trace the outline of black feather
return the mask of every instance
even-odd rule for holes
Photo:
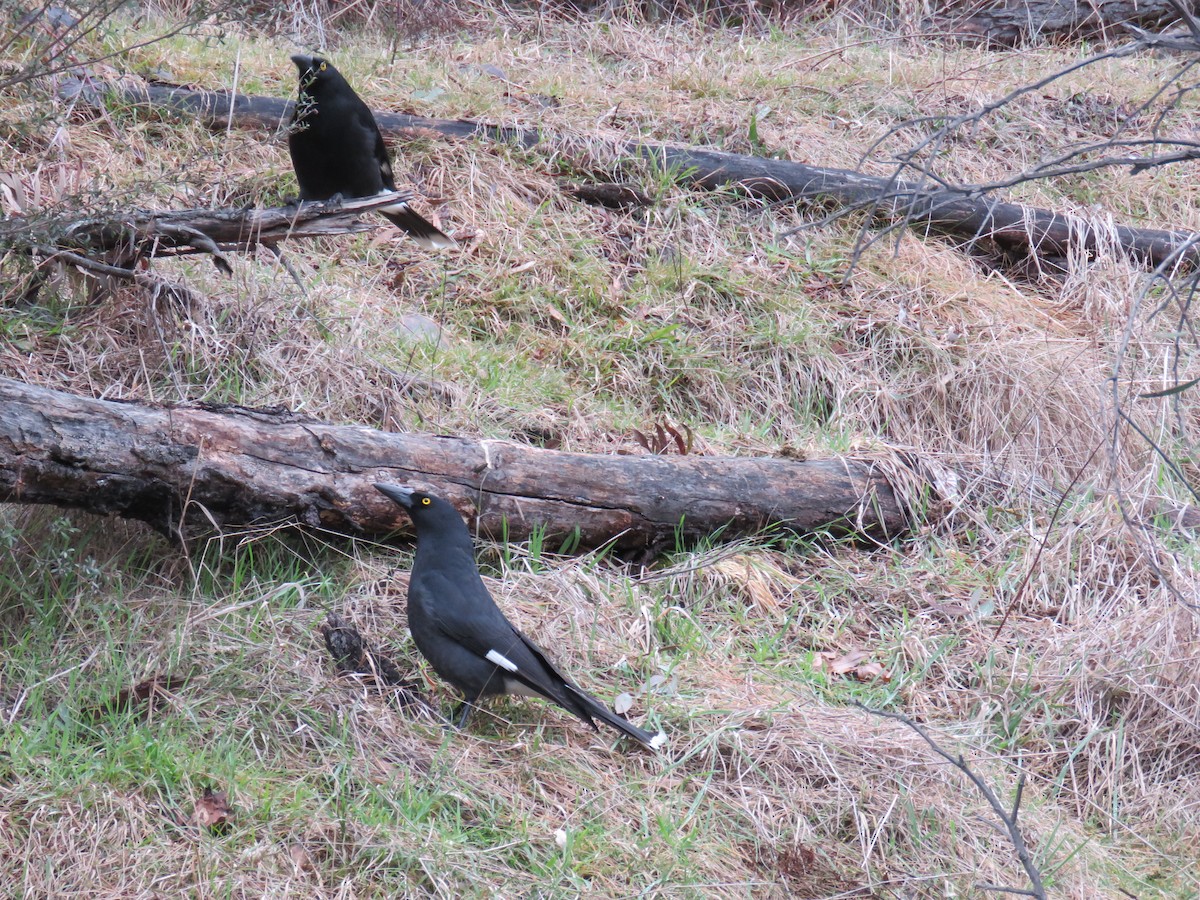
[[[369,197],[396,190],[390,159],[381,133],[371,111],[332,64],[320,57],[296,55],[291,58],[299,70],[299,94],[288,137],[288,145],[302,200],[323,201],[339,195],[347,199]],[[403,202],[381,208],[381,213],[426,249],[439,249],[456,246],[452,239]]]
[[[409,582],[407,619],[416,646],[440,676],[461,691],[469,705],[486,696],[509,693],[530,693],[555,703],[596,729],[596,718],[654,750],[666,742],[665,734],[652,734],[628,722],[575,685],[549,660],[543,650],[511,624],[496,605],[481,578],[474,558],[474,548],[468,528],[454,507],[441,498],[395,485],[375,484],[376,488],[408,511],[417,531],[417,549]]]

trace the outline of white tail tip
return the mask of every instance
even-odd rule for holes
[[[437,250],[452,249],[458,246],[457,242],[451,237],[444,235],[435,235],[430,237],[410,235],[410,237],[424,249],[432,251]]]

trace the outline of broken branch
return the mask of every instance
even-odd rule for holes
[[[410,191],[398,191],[387,194],[340,202],[302,203],[292,206],[265,208],[188,209],[163,211],[136,210],[121,216],[97,216],[66,223],[53,219],[9,218],[0,223],[0,245],[36,253],[93,271],[94,273],[134,280],[138,261],[148,258],[209,252],[218,266],[227,273],[231,271],[225,252],[247,252],[262,246],[273,248],[282,240],[355,233],[371,229],[371,225],[358,219],[362,213],[413,197]]]

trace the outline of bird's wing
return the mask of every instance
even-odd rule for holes
[[[595,702],[564,675],[535,643],[504,619],[507,632],[502,640],[492,639],[485,657],[502,671],[505,678],[513,679],[536,693],[566,709],[595,729],[593,718],[597,714]]]
[[[481,579],[452,579],[442,572],[427,572],[419,579],[410,583],[409,603],[418,602],[427,621],[460,646],[495,665],[504,678],[514,680],[567,710],[595,729],[597,718],[652,749],[659,749],[667,740],[664,733],[652,734],[630,723],[573,683],[549,660],[541,648],[510,623],[492,599]]]
[[[544,673],[549,673],[555,679],[556,685],[561,684],[572,688],[576,687],[547,657],[540,647],[520,631],[510,624],[511,629],[525,652],[537,663],[537,667]],[[515,675],[519,680],[526,681],[521,672],[516,672]],[[538,674],[536,670],[527,674],[532,677]],[[538,689],[537,684],[530,683],[531,687]],[[517,655],[526,655],[522,653]]]
[[[418,605],[426,621],[446,636],[483,658],[498,644],[511,644],[510,635],[514,630],[497,606],[479,578],[454,577],[443,571],[424,571],[410,581],[409,603]]]
[[[365,150],[372,155],[378,163],[381,177],[384,187],[388,190],[392,191],[396,190],[393,172],[388,151],[384,139],[376,121],[369,108],[364,104],[358,111],[358,123],[361,128],[366,145]]]
[[[667,743],[667,736],[663,731],[653,734],[631,723],[622,716],[615,713],[596,698],[584,691],[559,671],[536,644],[521,632],[515,631],[526,646],[561,683],[562,695],[553,697],[555,701],[595,729],[594,718],[603,721],[652,750],[658,750]]]
[[[440,572],[429,572],[410,584],[410,602],[418,602],[427,621],[449,638],[481,658],[486,659],[509,676],[560,704],[564,693],[561,686],[571,683],[545,656],[541,649],[513,626],[495,604],[482,581],[471,580],[464,585]]]
[[[567,678],[547,657],[540,647],[505,619],[504,623],[512,633],[513,641],[502,651],[493,646],[484,656],[508,677],[514,679],[540,695],[564,708],[596,730],[595,718],[603,721],[652,750],[658,750],[668,741],[664,732],[653,734],[631,723]]]

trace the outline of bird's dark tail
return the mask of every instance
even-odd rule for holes
[[[656,734],[652,734],[634,725],[567,681],[563,686],[590,716],[600,720],[652,750],[659,750],[668,742],[665,732],[660,731]]]
[[[572,713],[595,729],[594,719],[598,719],[652,750],[659,750],[668,742],[665,732],[652,734],[634,725],[612,711],[575,685],[561,673],[534,642],[514,628],[512,633],[524,646],[543,670],[539,675],[534,665],[523,671],[499,651],[490,650],[486,657],[492,662],[512,676],[511,680],[521,684]],[[506,684],[506,690],[512,694],[513,689]]]
[[[425,249],[430,250],[448,249],[457,246],[455,241],[415,211],[403,203],[382,208],[379,211],[398,227],[409,235],[416,242]]]

